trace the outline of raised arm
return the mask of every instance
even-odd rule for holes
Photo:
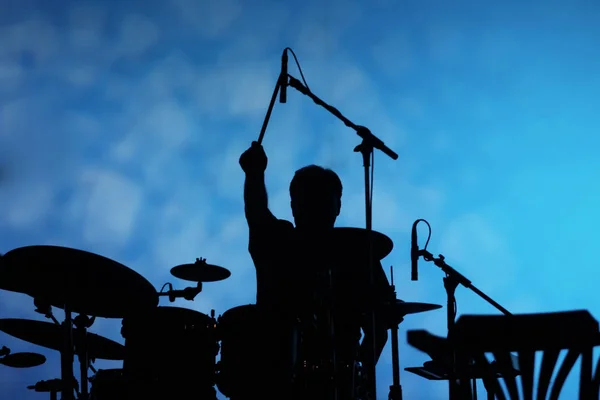
[[[265,182],[265,172],[268,160],[263,148],[259,143],[253,142],[250,148],[243,153],[240,158],[240,165],[246,174],[244,188],[245,215],[250,228],[257,227],[270,223],[277,220],[270,211],[268,207],[268,197]]]

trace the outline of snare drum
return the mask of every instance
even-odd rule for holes
[[[219,318],[218,329],[218,337],[221,342],[220,360],[218,366],[217,387],[222,394],[232,399],[252,397],[268,398],[266,391],[276,391],[283,390],[291,384],[295,344],[299,341],[294,335],[293,327],[286,326],[283,321],[275,320],[255,305],[245,305],[233,308],[227,311]],[[287,398],[280,393],[278,398]]]
[[[122,335],[125,339],[125,357],[123,365],[123,372],[128,384],[128,393],[136,398],[159,397],[164,396],[181,399],[214,397],[215,369],[218,344],[214,335],[214,320],[208,316],[197,311],[175,307],[158,307],[152,311],[123,319]]]
[[[107,369],[105,370],[98,370],[93,378],[91,379],[90,400],[126,400],[125,383],[122,369]]]

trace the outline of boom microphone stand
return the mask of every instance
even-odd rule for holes
[[[374,290],[374,268],[372,256],[372,207],[370,174],[371,160],[374,154],[374,149],[378,149],[394,160],[398,159],[398,155],[386,146],[380,139],[375,136],[365,127],[356,125],[341,114],[339,110],[329,105],[315,95],[305,86],[298,80],[288,75],[289,81],[289,85],[310,98],[318,105],[323,107],[339,119],[347,126],[355,130],[358,135],[362,138],[362,142],[353,151],[362,153],[364,172],[365,198],[365,214],[368,245],[368,264],[370,280],[370,290],[372,294]],[[368,348],[368,358],[367,362],[368,366],[367,370],[370,386],[369,390],[372,400],[376,400],[376,377],[375,354],[375,330],[376,326],[375,315],[373,307],[370,307],[369,314],[369,322],[372,335]],[[275,93],[272,102],[274,103]],[[280,82],[284,81],[280,77]]]
[[[448,332],[450,333],[454,327],[456,316],[455,304],[456,306],[455,291],[459,284],[471,290],[505,315],[510,316],[512,314],[472,284],[468,279],[446,263],[444,256],[440,254],[436,259],[431,253],[426,250],[419,250],[419,256],[422,256],[424,260],[432,262],[443,271],[447,275],[443,279],[444,284],[447,294],[447,320]],[[458,384],[456,377],[456,366],[454,350],[451,358],[452,364],[451,375],[449,381],[449,398],[459,400],[460,396]]]

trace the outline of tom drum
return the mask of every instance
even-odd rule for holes
[[[230,398],[234,399],[251,395],[259,395],[264,396],[266,390],[274,390],[278,387],[285,387],[291,382],[296,339],[293,328],[265,313],[255,305],[251,304],[232,308],[224,313],[219,319],[217,331],[221,345],[220,360],[218,364],[217,386],[220,392]]]
[[[91,383],[90,396],[90,400],[125,400],[126,398],[125,383],[122,369],[107,369],[105,370],[98,370],[94,377],[90,379]]]
[[[166,396],[170,398],[214,398],[215,370],[218,345],[214,334],[215,322],[213,318],[197,311],[175,307],[158,307],[150,311],[123,320],[122,335],[125,339],[125,359],[123,365],[123,371],[128,383],[129,394],[138,398]]]

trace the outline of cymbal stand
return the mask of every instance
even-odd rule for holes
[[[87,352],[87,329],[93,324],[95,317],[90,318],[83,314],[80,314],[74,318],[74,323],[76,327],[76,332],[74,333],[78,336],[76,352],[78,357],[80,368],[80,396],[79,400],[88,400],[89,395],[88,386],[88,376],[87,372],[90,365]]]
[[[67,301],[64,306],[65,319],[62,324],[64,332],[64,336],[63,351],[61,351],[61,369],[62,393],[61,400],[75,400],[74,391],[72,386],[74,380],[73,365],[74,357],[73,340],[72,336],[73,330],[73,326],[72,312],[70,306]]]
[[[46,318],[50,319],[57,325],[61,325],[58,321],[54,316],[52,310],[52,306],[48,303],[43,300],[38,298],[34,298],[34,305],[36,308],[34,311],[41,314]]]
[[[326,103],[314,94],[304,85],[298,80],[288,75],[289,80],[288,85],[292,87],[313,100],[316,104],[321,106],[339,119],[347,126],[355,130],[358,136],[362,138],[362,143],[353,150],[362,154],[364,171],[365,195],[365,214],[368,245],[369,288],[371,293],[374,291],[374,267],[372,253],[372,242],[371,238],[372,230],[372,195],[370,174],[371,170],[371,159],[374,158],[374,149],[378,149],[394,160],[398,159],[398,155],[386,146],[384,142],[371,133],[369,129],[363,126],[358,126],[348,119],[338,110],[332,106]],[[370,397],[374,400],[377,398],[376,393],[376,350],[375,333],[376,324],[374,311],[371,309],[369,321],[369,329],[373,333],[368,348],[367,362],[366,369],[368,378]]]
[[[388,399],[391,400],[403,400],[402,388],[400,382],[399,348],[398,341],[398,335],[399,325],[402,321],[402,319],[399,321],[393,320],[390,327],[391,333],[392,364],[392,374],[393,382],[390,388]],[[394,283],[393,267],[391,267],[391,289],[394,294],[394,301],[397,301],[397,296]]]
[[[95,361],[95,359],[91,359],[88,357],[89,360],[88,361],[89,368],[95,375],[98,372],[93,365],[93,364]]]

